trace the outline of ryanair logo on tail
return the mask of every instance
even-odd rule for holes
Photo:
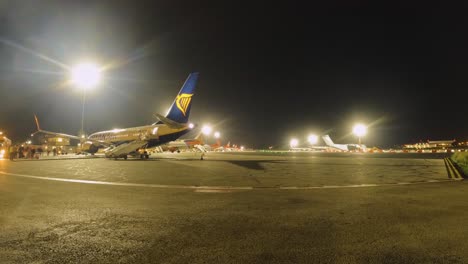
[[[191,96],[192,98],[193,94],[181,94],[177,96],[176,101],[176,105],[178,109],[182,112],[184,116],[186,116],[186,112],[188,107],[189,107],[191,100]]]

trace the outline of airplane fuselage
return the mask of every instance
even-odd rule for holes
[[[116,129],[105,131],[98,132],[91,134],[88,138],[89,140],[96,141],[118,145],[122,143],[134,141],[148,141],[148,147],[156,146],[157,145],[166,143],[176,139],[189,131],[189,127],[185,126],[181,128],[171,128],[164,124],[156,124],[152,125],[143,126],[121,129]]]

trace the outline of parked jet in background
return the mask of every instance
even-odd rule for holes
[[[167,151],[171,152],[192,151],[207,152],[207,150],[204,146],[202,135],[201,132],[198,136],[193,139],[178,139],[174,141],[171,141],[167,143],[148,149],[149,152],[162,152]]]
[[[76,136],[42,130],[36,117],[37,132],[33,133],[44,133],[62,137],[66,137],[82,141],[81,145],[82,151],[94,154],[101,148],[106,148],[105,152],[105,156],[109,158],[122,158],[127,159],[127,155],[138,156],[142,158],[148,158],[148,153],[141,153],[137,150],[158,146],[175,140],[190,131],[193,125],[189,124],[188,120],[191,108],[192,98],[198,78],[198,73],[191,73],[188,77],[174,101],[166,116],[154,114],[160,121],[150,125],[97,132],[90,135],[86,138]]]
[[[322,138],[326,144],[327,146],[343,151],[362,151],[366,152],[367,151],[367,147],[365,145],[353,144],[335,144],[332,140],[329,135],[324,135],[326,136],[322,136]]]

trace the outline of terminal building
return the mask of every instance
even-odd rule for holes
[[[30,145],[32,147],[37,149],[40,148],[46,152],[54,152],[55,149],[57,154],[61,154],[76,153],[77,151],[77,146],[72,146],[70,138],[53,136],[47,135],[42,135],[35,138],[33,143],[30,141],[26,142],[26,145]]]
[[[456,150],[463,151],[467,150],[468,146],[467,142],[458,142],[454,139],[452,140],[427,140],[426,142],[422,142],[411,144],[404,144],[403,146],[403,150],[429,151],[436,152],[452,152]]]

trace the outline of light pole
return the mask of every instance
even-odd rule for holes
[[[94,88],[99,82],[101,78],[101,69],[93,63],[85,62],[87,63],[81,63],[72,68],[71,73],[71,80],[73,84],[82,89],[83,94],[82,95],[82,112],[81,125],[81,129],[80,134],[83,139],[85,134],[84,129],[84,118],[86,95],[86,90]]]
[[[367,131],[367,127],[365,125],[361,124],[356,124],[353,128],[353,132],[358,138],[359,145],[361,145],[361,137],[366,135]]]

